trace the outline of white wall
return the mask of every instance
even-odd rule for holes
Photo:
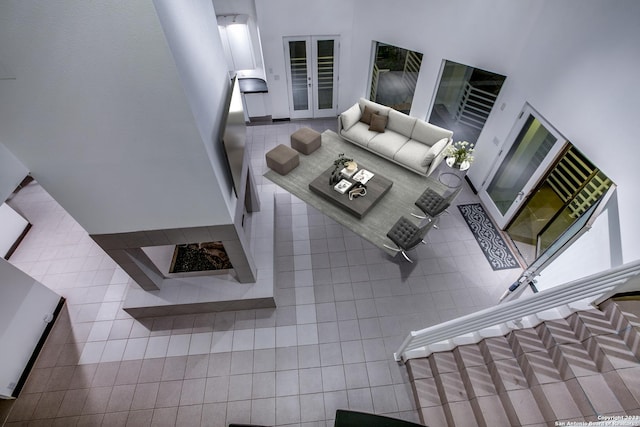
[[[528,102],[618,184],[623,257],[625,262],[640,258],[640,221],[636,220],[640,205],[637,187],[640,177],[635,147],[636,123],[640,113],[640,87],[637,83],[637,71],[640,67],[637,43],[640,38],[640,3],[630,0],[612,2],[605,0],[524,1],[488,0],[483,2],[406,0],[399,2],[368,0],[318,2],[314,5],[294,0],[258,0],[256,4],[274,117],[288,117],[288,102],[282,36],[338,33],[342,40],[339,94],[340,109],[345,109],[359,97],[367,94],[372,40],[383,42],[424,53],[423,61],[411,115],[427,118],[436,89],[442,61],[446,59],[508,76],[496,104],[506,108],[494,111],[478,141],[475,162],[468,175],[478,188],[493,164],[500,147],[492,143],[494,136],[502,145],[524,104]],[[579,258],[594,248],[577,243],[575,256]],[[610,251],[608,247],[599,249],[605,258]]]
[[[616,221],[611,216],[609,211],[605,210],[597,219],[590,230],[581,236],[577,242],[572,245],[564,252],[536,278],[536,286],[540,291],[611,268],[616,266],[616,254],[605,250],[615,243],[615,237],[610,235],[610,221]]]
[[[44,319],[45,315],[53,313],[60,299],[58,295],[18,269],[3,259],[0,259],[0,276],[2,280],[0,287],[0,358],[2,362],[0,366],[0,395],[10,397],[13,390],[33,352],[47,325]]]
[[[220,70],[225,70],[224,61],[202,61],[203,68],[212,81],[206,86],[183,87],[180,78],[184,69],[178,71],[152,2],[85,2],[81,1],[25,2],[16,0],[0,2],[0,50],[4,63],[14,72],[16,80],[0,80],[0,140],[32,173],[39,182],[89,233],[108,233],[232,223],[229,207],[229,184],[221,181],[207,147],[217,130],[210,122],[220,117],[217,108],[205,108],[221,102],[224,96]],[[192,113],[188,90],[204,89],[209,105],[198,104]],[[185,52],[186,57],[203,59],[200,46],[195,52]],[[204,1],[181,4],[183,8],[200,8]],[[206,40],[215,45],[217,32],[208,34]],[[200,27],[189,31],[205,34],[206,30]],[[210,46],[208,51],[216,55],[218,46]],[[213,117],[203,120],[202,116],[210,113]]]
[[[214,0],[213,3],[216,15],[226,15],[241,14],[248,15],[249,19],[247,23],[253,51],[256,64],[256,68],[252,70],[239,70],[237,74],[240,77],[250,77],[265,78],[265,74],[263,58],[261,49],[260,30],[257,23],[257,14],[254,0]]]
[[[495,135],[503,142],[523,104],[528,102],[618,185],[618,196],[623,262],[640,258],[640,225],[637,220],[637,212],[640,207],[637,186],[640,176],[633,151],[637,132],[635,122],[640,114],[640,108],[634,100],[640,96],[636,71],[640,66],[637,43],[640,38],[640,3],[629,1],[611,3],[604,1],[547,1],[541,11],[519,57],[507,75],[507,83],[498,102],[506,102],[507,108],[492,115],[478,143],[478,165],[474,165],[469,175],[479,185],[489,172],[486,164],[496,156],[498,148],[489,142]],[[593,255],[593,251],[606,258],[611,248],[607,245],[596,247],[578,242],[575,249],[573,265]],[[565,256],[565,263],[571,263]]]
[[[357,98],[352,96],[349,85],[353,83],[353,74],[351,70],[351,50],[353,27],[353,1],[327,0],[311,2],[304,2],[292,0],[256,0],[256,8],[261,37],[270,102],[272,110],[266,112],[274,118],[289,118],[287,82],[283,37],[292,36],[323,35],[340,35],[340,46],[338,96],[338,108],[352,104]]]
[[[4,202],[12,193],[27,175],[28,171],[26,167],[0,142],[0,202]],[[2,84],[0,80],[0,85]]]
[[[167,40],[177,66],[180,78],[195,118],[197,127],[210,160],[231,218],[234,214],[237,202],[233,190],[233,183],[225,172],[227,167],[221,136],[221,127],[227,109],[226,100],[232,89],[224,59],[224,53],[216,21],[216,14],[210,0],[199,0],[190,2],[188,7],[183,3],[170,0],[155,0],[154,2]]]

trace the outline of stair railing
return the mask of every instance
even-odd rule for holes
[[[482,331],[491,328],[505,331],[499,335],[505,335],[511,327],[506,322],[516,322],[525,317],[587,299],[591,304],[605,294],[611,296],[619,290],[629,291],[625,286],[630,279],[636,277],[640,278],[640,259],[632,262],[616,267],[545,290],[526,298],[517,299],[417,331],[411,331],[394,355],[394,359],[399,362],[403,362],[411,358],[428,356],[433,350],[428,347],[443,343],[449,344],[451,348],[455,346],[453,340],[469,334],[474,334],[475,343],[487,336],[497,336],[489,332],[485,337]],[[638,288],[638,283],[634,283],[633,288]]]

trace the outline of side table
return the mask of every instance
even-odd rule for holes
[[[466,171],[470,168],[470,162],[465,161],[461,164],[459,168],[453,165],[455,161],[454,157],[447,157],[444,162],[447,166],[446,170],[441,172],[438,177],[438,179],[441,183],[450,188],[457,188],[461,186],[464,175],[466,175]]]

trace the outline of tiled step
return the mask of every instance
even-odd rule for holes
[[[596,421],[598,415],[640,414],[640,361],[637,354],[640,343],[640,304],[627,306],[607,302],[598,310],[574,313],[566,319],[546,321],[536,327],[512,331],[506,337],[487,338],[476,344],[458,346],[452,351],[431,354],[428,358],[411,360],[407,363],[422,422],[430,426],[466,426],[552,425],[556,421]]]
[[[512,332],[507,336],[519,364],[530,386],[530,390],[536,401],[545,421],[584,419],[584,417],[595,415],[579,385],[576,381],[568,382],[576,376],[570,367],[578,368],[574,365],[570,365],[567,360],[569,353],[586,356],[588,361],[588,353],[577,347],[568,347],[575,344],[569,334],[547,335],[544,341],[539,335],[537,329],[531,328]],[[551,352],[547,347],[548,343],[552,345],[558,342],[565,342],[551,347]],[[562,330],[566,331],[566,325],[556,324]]]
[[[516,360],[510,344],[505,337],[496,337],[483,340],[479,345],[489,372],[498,393],[497,397],[501,402],[510,425],[528,425],[544,423],[544,417],[537,406],[526,379]]]
[[[457,347],[453,352],[455,358],[461,374],[462,379],[469,397],[471,406],[477,422],[478,426],[508,426],[512,424],[500,399],[492,377],[484,358],[483,354],[479,346],[475,345],[466,345]]]
[[[449,426],[473,426],[477,425],[474,415],[473,409],[469,401],[470,400],[453,352],[433,353],[429,358],[430,364],[443,408],[446,421]]]
[[[615,300],[611,299],[602,304],[600,308],[609,320],[619,336],[624,340],[627,346],[635,356],[640,358],[640,300]]]
[[[622,369],[637,366],[640,360],[628,346],[604,312],[597,310],[589,310],[591,311],[577,312],[571,315],[567,320],[575,332],[576,336],[589,353],[590,357],[594,360],[600,372],[608,372],[615,369]]]
[[[608,329],[601,316],[596,313],[585,316],[584,322],[579,319],[547,321],[535,328],[545,344],[554,363],[558,368],[569,390],[583,417],[589,420],[595,420],[598,414],[605,413],[619,407],[623,407],[629,410],[638,406],[637,396],[633,394],[630,387],[635,385],[633,377],[636,372],[628,370],[621,374],[620,367],[625,367],[636,370],[638,366],[637,362],[629,361],[630,351],[624,347],[624,343],[617,335],[607,334]],[[591,329],[604,334],[592,336],[581,341],[585,336],[583,331]],[[572,325],[578,325],[578,332],[571,337]],[[614,368],[612,364],[618,364],[618,368]]]
[[[406,364],[409,373],[409,377],[418,409],[421,423],[427,425],[434,427],[447,426],[447,423],[437,387],[428,358],[409,359]]]

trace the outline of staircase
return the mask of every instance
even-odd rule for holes
[[[433,353],[425,358],[410,359],[406,363],[422,423],[431,427],[446,426],[554,426],[556,421],[598,421],[598,416],[636,415],[636,419],[620,425],[640,425],[640,298],[610,298],[597,309],[575,312],[565,319],[546,321],[533,328],[513,330],[503,337],[486,338],[476,344],[461,345],[450,351]]]

